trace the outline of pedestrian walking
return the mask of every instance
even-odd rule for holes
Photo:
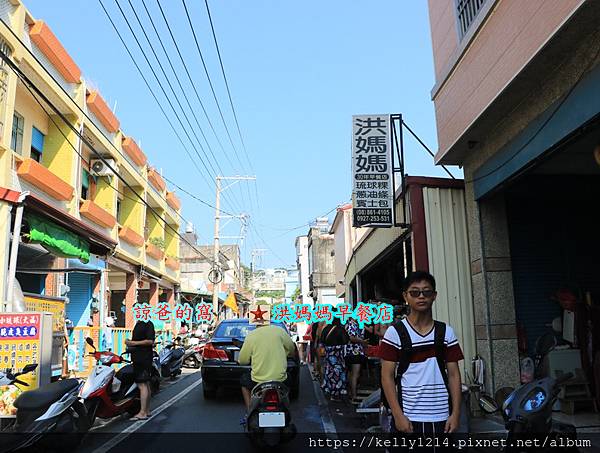
[[[150,399],[151,393],[149,383],[151,378],[151,374],[153,354],[153,347],[155,340],[155,330],[152,321],[143,321],[139,320],[134,327],[132,335],[132,339],[125,341],[126,346],[131,349],[131,358],[133,363],[134,379],[139,388],[140,394],[140,411],[130,420],[146,420],[150,415]]]
[[[322,386],[324,393],[334,401],[339,401],[343,396],[347,394],[347,383],[348,383],[345,359],[345,348],[349,341],[349,337],[339,318],[334,318],[331,324],[324,328],[322,334],[322,342],[325,348],[325,356],[323,362],[323,381]]]
[[[345,360],[348,370],[350,397],[352,402],[356,402],[358,383],[362,366],[367,363],[365,348],[370,344],[364,337],[364,329],[360,328],[358,323],[354,318],[350,318],[345,326],[346,331],[349,337],[349,342],[345,348]]]
[[[461,382],[458,364],[464,357],[452,327],[433,319],[432,306],[437,296],[434,276],[426,272],[413,272],[406,278],[403,295],[410,308],[410,313],[406,318],[387,329],[380,346],[379,354],[382,359],[382,386],[392,414],[393,418],[391,432],[431,434],[455,432],[459,425],[461,398]]]

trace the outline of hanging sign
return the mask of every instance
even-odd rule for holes
[[[352,164],[353,186],[352,192],[353,208],[353,227],[391,227],[395,224],[393,165],[391,139],[391,127],[389,115],[379,114],[381,115],[361,115],[353,116],[352,123]]]

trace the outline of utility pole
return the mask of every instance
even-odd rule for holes
[[[249,215],[245,214],[241,214],[236,216],[229,216],[221,215],[220,204],[220,194],[240,181],[245,180],[256,180],[256,176],[234,176],[230,177],[220,176],[216,176],[216,192],[215,215],[214,241],[213,254],[213,267],[212,272],[215,282],[213,282],[213,295],[212,299],[214,312],[217,321],[219,317],[219,308],[218,297],[219,289],[223,276],[220,267],[219,260],[220,246],[219,242],[220,236],[220,219],[229,218],[227,219],[240,218],[244,224]],[[222,188],[221,183],[222,180],[234,181]],[[222,237],[225,238],[232,238],[230,237]]]

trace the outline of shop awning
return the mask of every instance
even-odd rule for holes
[[[76,258],[84,263],[88,263],[90,259],[89,244],[86,240],[49,220],[46,219],[40,215],[32,213],[27,213],[25,218],[29,225],[29,229],[28,238],[30,242],[40,244],[48,251],[57,256],[67,258]]]
[[[92,254],[102,256],[109,254],[116,247],[117,242],[99,231],[67,213],[51,205],[30,193],[25,199],[25,216],[32,214],[36,214],[47,222],[50,222],[83,240],[88,244],[87,250],[88,254]],[[80,258],[78,255],[74,258]]]

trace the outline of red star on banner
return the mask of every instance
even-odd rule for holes
[[[268,311],[262,311],[260,306],[258,306],[257,310],[253,311],[249,311],[255,316],[255,321],[264,321],[263,314],[268,313]]]

